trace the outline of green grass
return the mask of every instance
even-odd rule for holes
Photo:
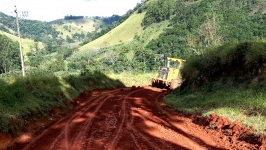
[[[107,47],[125,43],[130,43],[128,42],[132,41],[135,36],[136,35],[140,35],[143,31],[143,29],[141,25],[143,19],[145,15],[145,13],[137,14],[135,13],[128,18],[128,19],[118,26],[112,30],[101,37],[79,48],[81,50],[85,50],[97,48]]]
[[[56,22],[60,21],[64,23],[62,24],[54,24],[53,27],[58,31],[64,34],[60,35],[62,34],[58,35],[64,39],[66,39],[67,35],[70,37],[72,37],[72,34],[78,33],[80,34],[82,33],[86,35],[89,32],[95,31],[96,30],[96,26],[101,26],[99,25],[103,23],[99,20],[96,20],[96,23],[92,18],[89,18],[85,19],[79,19],[67,21],[65,20],[59,20]],[[70,30],[72,32],[68,32],[70,31],[65,29],[66,28],[63,28],[67,26]]]
[[[35,44],[34,40],[26,38],[27,39],[22,38],[21,41],[22,41],[23,53],[24,56],[27,61],[27,56],[25,55],[29,52],[30,52],[32,46],[33,48]],[[8,33],[1,31],[0,30],[0,34],[6,35],[7,37],[14,41],[18,41],[18,37]],[[41,49],[44,47],[42,43],[40,42],[38,42],[38,47]]]
[[[174,107],[181,111],[188,112],[193,114],[197,113],[201,113],[204,115],[208,115],[214,113],[224,117],[228,118],[233,121],[240,119],[244,122],[241,122],[245,125],[254,127],[258,132],[263,133],[263,130],[266,129],[266,104],[265,100],[266,94],[266,82],[262,83],[258,83],[257,85],[247,85],[247,87],[242,86],[236,87],[229,84],[227,85],[223,85],[216,83],[216,87],[212,87],[212,91],[201,91],[184,93],[176,91],[169,95],[165,97],[165,101],[170,104]],[[265,86],[262,89],[261,86]]]
[[[151,25],[144,29],[141,25],[145,15],[145,12],[140,14],[135,13],[128,18],[128,19],[118,26],[101,37],[79,48],[80,51],[87,50],[101,48],[106,47],[110,47],[121,44],[127,44],[134,40],[141,42],[143,46],[147,45],[151,40],[157,39],[162,32],[167,28],[170,22],[167,20],[168,21],[163,21],[159,23],[155,23]]]
[[[173,93],[165,97],[165,101],[170,104],[175,108],[182,111],[192,113],[200,113],[207,115],[214,113],[228,118],[233,121],[239,119],[243,120],[242,124],[254,127],[257,132],[262,133],[265,128],[266,130],[266,104],[265,100],[266,94],[265,66],[266,56],[266,43],[260,42],[246,42],[236,44],[230,43],[216,48],[212,48],[200,55],[194,56],[187,60],[182,70],[182,76],[185,80],[181,87],[173,92]]]
[[[135,36],[135,39],[139,40],[145,47],[151,40],[154,40],[158,38],[161,33],[163,33],[164,30],[168,28],[169,23],[170,23],[168,19],[167,21],[163,21],[159,23],[155,23],[149,26],[143,30],[139,36]]]
[[[47,110],[51,107],[65,107],[64,102],[72,99],[76,97],[80,93],[84,91],[88,91],[94,89],[106,88],[110,88],[125,87],[119,80],[114,80],[101,73],[97,72],[92,73],[84,75],[78,75],[56,76],[51,73],[47,72],[36,72],[34,73],[28,73],[26,77],[8,78],[0,79],[0,85],[1,83],[0,92],[0,131],[5,132],[15,133],[19,131],[23,126],[25,124],[25,120],[29,119],[37,119],[42,116],[47,115]],[[12,125],[11,118],[15,119],[17,123],[16,125]]]
[[[109,77],[113,79],[115,79],[121,81],[124,85],[128,87],[135,86],[146,86],[151,85],[151,81],[154,76],[155,78],[155,73],[150,73],[136,74],[122,73],[120,74],[108,74]]]

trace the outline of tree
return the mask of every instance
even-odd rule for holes
[[[205,47],[208,47],[210,45],[216,45],[221,44],[222,37],[218,35],[217,36],[217,31],[218,29],[216,23],[216,16],[212,17],[214,18],[209,19],[209,18],[199,27],[198,32],[198,33],[200,37],[201,41]]]
[[[20,69],[21,68],[20,63],[20,59],[19,46],[17,42],[14,42],[6,36],[4,35],[0,35],[0,74],[6,73],[16,69]]]

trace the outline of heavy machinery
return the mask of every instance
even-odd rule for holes
[[[167,62],[166,66],[162,67],[160,67],[158,75],[156,77],[152,78],[152,86],[155,87],[160,87],[167,88],[171,90],[173,90],[180,86],[182,82],[181,76],[180,74],[180,70],[182,66],[182,64],[186,61],[182,59],[180,59],[167,57]]]

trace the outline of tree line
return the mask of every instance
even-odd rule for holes
[[[82,19],[85,17],[83,16],[78,16],[70,15],[66,15],[68,16],[64,16],[65,21],[66,20],[69,20]]]

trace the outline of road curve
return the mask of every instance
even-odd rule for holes
[[[192,123],[190,119],[179,116],[169,110],[162,101],[163,97],[170,92],[162,89],[148,87],[141,88],[128,88],[112,90],[105,90],[91,93],[83,96],[83,99],[78,101],[78,106],[71,112],[46,129],[22,149],[27,150],[132,150],[152,150],[171,150],[188,149],[207,150],[216,149],[220,150],[227,149],[231,149],[230,143],[228,144],[221,143],[214,135],[209,133],[201,127]]]

